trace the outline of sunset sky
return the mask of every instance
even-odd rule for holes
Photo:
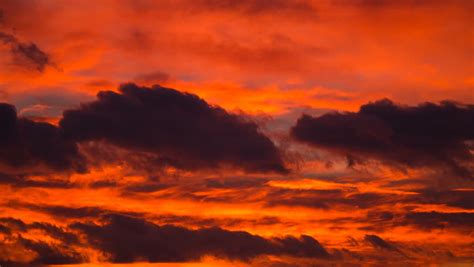
[[[0,0],[0,205],[0,266],[261,266],[265,267],[314,266],[471,266],[474,262],[474,0],[238,0]]]

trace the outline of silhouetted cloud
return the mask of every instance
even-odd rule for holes
[[[48,55],[39,48],[36,44],[32,43],[24,43],[19,41],[14,35],[3,32],[0,32],[0,41],[9,46],[12,53],[17,58],[15,63],[21,65],[32,65],[36,70],[41,72],[45,69],[47,65],[52,65],[51,61]]]
[[[253,172],[270,171],[283,173],[287,172],[278,150],[269,138],[262,134],[255,123],[247,121],[240,117],[229,113],[222,108],[210,105],[195,95],[157,86],[151,88],[141,87],[131,84],[124,84],[119,89],[119,93],[108,91],[99,92],[97,101],[83,104],[79,109],[65,111],[60,125],[67,137],[79,142],[93,140],[104,141],[126,149],[150,153],[167,158],[169,162],[173,162],[176,167],[184,169],[214,168],[224,165],[229,165]]]
[[[370,243],[370,244],[376,248],[388,250],[393,251],[400,251],[395,246],[389,243],[378,236],[376,235],[365,235],[364,240],[365,240]]]
[[[11,255],[0,253],[0,264],[7,266],[41,266],[51,264],[73,264],[80,263],[85,261],[85,257],[70,247],[72,244],[78,244],[79,240],[77,236],[73,233],[69,232],[64,229],[48,223],[40,222],[35,222],[28,224],[19,219],[11,218],[0,218],[0,229],[4,229],[3,233],[7,235],[0,243],[0,251],[8,250],[8,246],[13,246],[17,253],[30,253],[32,250],[36,256],[27,262],[22,262],[9,259]],[[30,231],[39,231],[58,242],[47,242],[40,240],[33,240],[23,237],[22,234]]]
[[[424,189],[419,191],[417,195],[413,196],[411,200],[413,203],[436,204],[444,204],[449,206],[461,208],[466,209],[474,209],[474,191],[470,190],[442,190]]]
[[[38,265],[71,264],[76,264],[81,263],[85,260],[78,252],[70,250],[66,247],[61,246],[60,248],[47,243],[42,241],[35,241],[27,239],[20,237],[19,242],[27,249],[36,252],[37,256],[30,264],[34,265]]]
[[[28,172],[27,168],[37,168],[46,167],[57,171],[70,170],[83,171],[85,167],[82,157],[80,156],[76,145],[73,141],[67,140],[63,137],[60,131],[56,126],[46,123],[35,122],[24,118],[18,118],[14,107],[8,104],[0,103],[0,127],[2,130],[0,133],[0,165],[4,165],[7,168],[14,168],[21,172]]]
[[[111,213],[116,214],[120,214],[138,216],[143,215],[142,213],[134,212],[122,212],[115,211],[93,206],[73,207],[64,206],[58,205],[39,205],[31,203],[27,203],[11,201],[8,204],[9,207],[16,208],[25,208],[34,211],[48,214],[56,218],[73,219],[92,218],[96,218]]]
[[[405,220],[402,224],[409,224],[414,225],[420,228],[431,229],[449,229],[467,231],[472,234],[474,227],[474,212],[440,212],[432,211],[430,212],[410,212],[405,215]]]
[[[132,262],[138,260],[143,260],[151,262],[180,262],[197,260],[206,255],[213,255],[217,257],[235,260],[249,260],[260,255],[287,255],[299,257],[322,258],[329,258],[329,254],[318,241],[308,236],[303,236],[299,239],[291,237],[268,239],[240,231],[229,231],[218,228],[207,228],[194,230],[168,225],[160,226],[141,219],[112,214],[105,217],[105,223],[101,225],[90,223],[74,223],[70,228],[80,230],[87,237],[91,245],[109,255],[112,262]]]
[[[57,218],[75,219],[79,218],[96,217],[100,216],[102,214],[108,211],[97,207],[79,207],[75,208],[71,207],[56,205],[38,205],[30,203],[12,202],[8,204],[10,207],[19,208],[26,208],[35,211],[44,213],[49,214]]]
[[[474,162],[474,155],[469,151],[473,149],[474,131],[474,105],[463,105],[446,101],[439,104],[427,103],[416,106],[400,106],[386,99],[363,105],[358,112],[328,113],[318,117],[303,115],[291,131],[292,136],[298,140],[315,146],[341,153],[358,162],[363,162],[366,157],[403,166],[420,167],[426,166],[447,171],[462,177],[473,178],[474,172],[472,162]]]
[[[331,189],[332,190],[314,189],[280,189],[269,191],[265,198],[269,206],[281,205],[286,206],[297,206],[321,209],[331,209],[337,206],[342,206],[357,208],[371,208],[383,205],[397,203],[404,201],[405,197],[394,194],[371,193],[373,192],[359,193],[353,189],[349,191],[345,190]]]

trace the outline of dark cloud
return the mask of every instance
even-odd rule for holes
[[[365,235],[364,240],[368,242],[374,247],[379,249],[383,249],[391,251],[399,251],[397,247],[392,244],[389,243],[378,236],[376,235]]]
[[[70,227],[80,231],[87,237],[91,245],[109,255],[112,262],[132,262],[138,260],[143,260],[151,262],[181,262],[197,260],[206,255],[211,255],[221,258],[225,258],[233,260],[248,260],[261,255],[287,255],[300,257],[325,258],[330,256],[318,241],[308,236],[303,236],[299,239],[292,237],[268,239],[240,231],[229,231],[218,228],[207,228],[196,230],[190,230],[185,228],[167,225],[161,226],[140,219],[119,215],[108,215],[104,224],[100,225],[89,223],[75,223]]]
[[[467,231],[472,234],[474,227],[474,213],[470,212],[453,212],[449,213],[430,211],[432,212],[411,212],[405,215],[405,221],[402,223],[405,224],[414,225],[420,228],[429,229],[446,229]]]
[[[8,217],[0,218],[0,226],[3,228],[1,229],[8,230],[4,232],[8,234],[16,233],[14,234],[23,233],[32,230],[38,230],[51,237],[59,241],[63,244],[68,245],[76,244],[79,241],[76,235],[64,229],[49,223],[41,222],[35,222],[28,224],[19,219]]]
[[[154,182],[147,182],[143,183],[135,184],[127,186],[123,189],[124,193],[124,194],[129,193],[148,193],[160,191],[165,189],[170,188],[170,185]]]
[[[454,207],[474,210],[474,190],[439,190],[425,189],[418,192],[420,193],[416,195],[410,200],[414,203],[433,204],[443,204]]]
[[[2,217],[4,218],[0,218],[0,225],[4,226],[3,227],[8,229],[22,232],[27,230],[27,224],[25,223],[21,220],[15,218],[7,217]]]
[[[317,117],[303,115],[291,131],[292,136],[298,140],[314,146],[338,152],[348,156],[355,163],[363,162],[364,158],[376,159],[400,166],[421,167],[431,167],[439,170],[448,171],[461,177],[474,178],[474,155],[469,151],[473,149],[474,133],[474,105],[463,105],[446,101],[439,104],[427,103],[416,106],[400,106],[386,99],[361,106],[359,112],[330,113]]]
[[[104,141],[120,147],[132,150],[150,153],[164,157],[175,163],[176,167],[184,169],[214,168],[224,165],[229,165],[253,172],[270,171],[283,173],[287,172],[278,150],[269,138],[262,134],[255,123],[247,121],[240,117],[229,113],[223,109],[209,104],[195,95],[157,86],[151,88],[139,87],[133,84],[124,84],[119,89],[119,93],[108,91],[99,92],[97,101],[84,104],[78,109],[65,111],[60,124],[67,137],[79,142],[93,140]]]
[[[65,218],[69,219],[74,218],[78,218],[97,217],[106,212],[107,211],[97,207],[81,207],[75,208],[57,205],[38,205],[27,203],[12,202],[8,204],[10,207],[21,208],[25,208],[36,211],[49,214],[57,218]]]
[[[22,263],[9,260],[7,255],[0,253],[0,264],[7,266],[41,266],[51,264],[70,264],[81,263],[85,261],[85,257],[80,254],[71,248],[71,245],[78,244],[79,240],[76,235],[52,224],[40,222],[35,222],[28,224],[19,219],[11,218],[0,218],[0,228],[7,237],[0,241],[0,250],[8,248],[9,245],[13,245],[17,251],[24,250],[26,253],[33,252],[37,255],[28,263]],[[40,231],[58,242],[47,242],[39,240],[31,240],[23,237],[21,233],[25,233],[29,231]]]
[[[149,178],[153,181],[157,181],[160,175],[165,175],[166,167],[171,166],[181,166],[180,162],[165,156],[160,156],[155,153],[145,152],[123,148],[101,141],[89,141],[79,143],[81,153],[88,159],[88,165],[91,169],[108,165],[123,166],[123,168],[133,170],[135,173],[140,174]]]
[[[28,187],[54,188],[64,189],[68,188],[72,188],[76,185],[66,180],[50,178],[51,177],[45,177],[40,180],[31,178],[27,175],[23,175],[9,174],[0,173],[0,184],[8,184],[17,188]],[[27,170],[22,170],[21,168],[18,170],[13,170],[13,172],[30,172]]]
[[[346,207],[366,209],[384,205],[398,203],[404,200],[404,196],[393,194],[389,194],[373,193],[369,192],[365,193],[359,193],[354,189],[347,189],[343,190],[337,189],[324,190],[316,189],[277,189],[268,192],[265,198],[269,206],[281,205],[286,206],[297,206],[321,209],[332,209],[336,207],[346,206]]]
[[[50,57],[44,52],[34,43],[27,43],[21,42],[13,35],[4,32],[0,32],[0,39],[4,44],[9,46],[12,53],[15,57],[15,64],[26,66],[33,66],[38,72],[43,72],[47,65],[52,65]]]
[[[276,206],[280,205],[285,206],[297,206],[314,208],[321,209],[329,209],[330,206],[335,205],[335,203],[344,198],[344,192],[340,190],[304,190],[282,189],[277,189],[279,190],[274,190],[268,193],[266,197],[268,207],[269,206]]]
[[[61,228],[54,225],[48,223],[34,222],[27,227],[30,229],[37,229],[42,231],[48,235],[58,240],[62,241],[63,244],[68,245],[74,244],[78,243],[78,239],[76,235],[72,233],[68,232]]]
[[[62,136],[60,129],[53,125],[45,123],[36,122],[23,118],[17,117],[15,108],[11,105],[0,103],[0,127],[2,130],[0,133],[0,164],[8,168],[12,168],[20,170],[27,168],[32,167],[40,167],[44,166],[50,169],[61,171],[69,170],[84,171],[84,166],[83,161],[74,142],[67,140]]]
[[[39,212],[48,214],[56,218],[69,219],[95,218],[108,214],[121,214],[133,216],[143,216],[143,213],[133,212],[121,212],[105,209],[99,207],[91,206],[76,207],[72,207],[57,205],[46,205],[44,204],[40,205],[31,203],[27,203],[12,201],[8,203],[8,207],[17,208],[23,208]]]
[[[41,241],[35,241],[27,239],[20,237],[19,242],[28,250],[34,251],[38,256],[29,264],[36,265],[44,265],[67,264],[76,264],[84,262],[84,258],[77,252],[70,249],[64,246],[57,247],[51,244]]]

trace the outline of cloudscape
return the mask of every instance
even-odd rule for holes
[[[474,257],[474,2],[466,0],[439,1],[339,0],[100,0],[0,0],[0,217],[0,266],[261,266],[266,267],[309,266],[473,266]]]

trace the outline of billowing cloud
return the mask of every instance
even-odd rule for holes
[[[187,169],[214,168],[223,165],[229,165],[249,171],[270,171],[283,173],[287,172],[282,160],[280,153],[270,139],[260,132],[257,125],[216,106],[212,106],[195,95],[157,86],[151,88],[141,87],[131,84],[124,84],[119,89],[119,93],[108,91],[99,92],[97,101],[83,104],[77,109],[65,111],[60,126],[67,137],[78,142],[89,141],[104,141],[123,148],[155,154],[168,159],[179,168]]]
[[[432,167],[436,169],[440,168],[463,177],[473,178],[474,172],[472,164],[474,157],[472,153],[474,136],[474,105],[463,105],[446,101],[439,104],[427,103],[416,106],[406,106],[398,105],[386,99],[361,106],[359,112],[328,113],[318,117],[303,115],[291,131],[293,138],[317,147],[341,153],[356,161],[362,161],[367,158],[413,167]]]
[[[56,126],[46,123],[35,122],[24,118],[19,118],[14,107],[8,104],[0,103],[0,126],[2,130],[0,133],[0,163],[5,169],[36,168],[45,168],[62,171],[69,170],[84,171],[84,162],[78,151],[76,144],[70,140],[66,140],[62,135],[60,130]]]

